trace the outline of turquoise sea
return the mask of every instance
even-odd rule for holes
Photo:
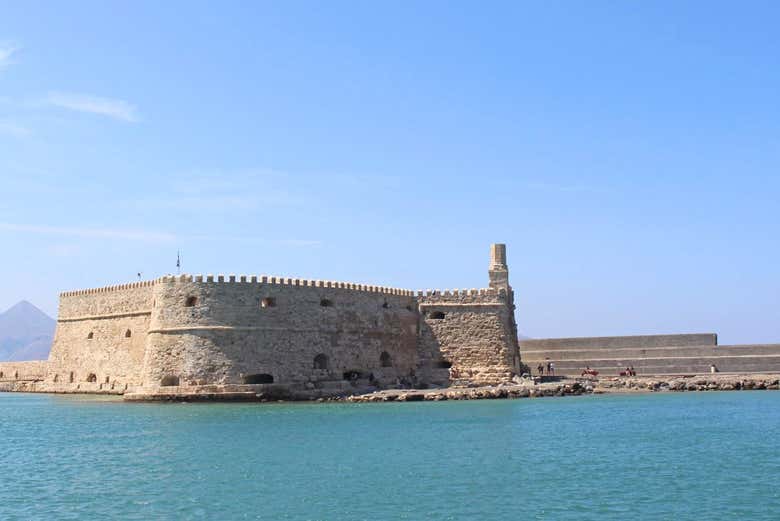
[[[0,393],[0,519],[118,519],[419,520],[501,520],[508,519],[613,520],[637,519],[682,520],[727,519],[780,520],[780,391],[599,396],[487,401],[373,404],[127,404],[115,399]]]

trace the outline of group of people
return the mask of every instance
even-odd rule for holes
[[[554,368],[554,363],[550,361],[549,360],[546,364],[547,375],[550,376],[554,376],[555,366]],[[545,365],[540,362],[537,367],[537,369],[539,376],[543,376],[544,375]]]
[[[545,368],[547,376],[554,376],[555,372],[554,362],[547,360],[546,365],[541,362],[537,365],[538,376],[545,376]],[[619,373],[619,376],[638,376],[633,366],[629,366]],[[582,371],[581,376],[598,376],[598,371],[594,370],[587,366],[585,370]],[[711,367],[711,372],[716,372],[719,370],[713,364]]]

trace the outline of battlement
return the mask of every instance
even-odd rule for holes
[[[60,297],[78,296],[113,292],[154,286],[158,283],[234,283],[257,284],[274,284],[291,286],[312,287],[343,289],[400,296],[406,296],[413,297],[415,293],[411,290],[381,286],[328,280],[306,279],[261,275],[216,275],[209,274],[205,275],[199,274],[195,275],[184,274],[180,275],[166,275],[156,279],[124,284],[61,292]]]
[[[195,275],[183,274],[181,275],[167,275],[160,278],[158,282],[169,284],[181,283],[250,284],[272,284],[290,286],[341,289],[391,295],[414,297],[414,292],[410,290],[381,286],[335,281],[282,277],[263,275],[216,275],[209,274],[205,275],[199,274]]]
[[[61,292],[59,296],[62,297],[66,297],[105,293],[120,291],[124,290],[135,289],[153,286],[159,279],[143,281],[138,282],[116,285],[94,288]]]
[[[502,288],[442,289],[410,290],[399,288],[329,280],[307,279],[262,275],[244,275],[183,274],[179,275],[166,275],[152,280],[116,285],[61,292],[59,297],[67,297],[106,293],[149,287],[159,283],[214,283],[237,284],[273,284],[291,286],[342,289],[400,296],[414,297],[431,300],[440,300],[461,299],[471,297],[500,297],[506,295],[506,290]]]
[[[420,297],[447,298],[448,297],[481,296],[497,296],[495,295],[505,294],[505,290],[497,290],[493,288],[480,288],[478,289],[446,289],[442,290],[438,289],[433,290],[429,289],[425,290],[417,290],[416,295]]]
[[[472,304],[498,304],[506,301],[507,293],[505,289],[485,288],[478,289],[456,289],[434,290],[418,290],[416,293],[416,298],[421,305],[430,304],[459,304],[463,305]]]

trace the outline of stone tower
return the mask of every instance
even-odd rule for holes
[[[491,245],[491,256],[489,270],[489,286],[495,290],[505,289],[508,293],[511,289],[508,280],[508,267],[506,261],[506,244],[497,243]]]
[[[506,302],[508,309],[511,337],[510,341],[513,346],[517,346],[517,326],[515,318],[515,314],[514,293],[509,283],[509,277],[506,252],[506,245],[501,243],[496,243],[491,245],[491,253],[489,271],[489,287],[498,291],[504,290],[506,293]],[[527,372],[527,368],[523,366],[517,349],[514,349],[513,364],[514,370],[518,375],[523,372]]]

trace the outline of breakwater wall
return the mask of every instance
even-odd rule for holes
[[[633,367],[638,374],[650,375],[700,374],[709,373],[713,364],[720,372],[741,373],[755,373],[780,372],[780,344],[736,345],[717,345],[717,334],[663,335],[524,340],[518,344],[524,361],[535,374],[537,365],[553,362],[556,374],[578,376],[587,366],[603,375],[616,376],[627,367]]]
[[[528,379],[516,379],[515,383],[496,386],[473,387],[424,390],[388,390],[344,398],[350,402],[398,402],[529,398],[575,396],[593,394],[614,394],[645,392],[705,392],[709,391],[774,390],[780,389],[780,374],[757,374],[755,375],[720,375],[662,378],[639,377],[625,378],[611,378],[567,379],[560,381],[541,383]]]

